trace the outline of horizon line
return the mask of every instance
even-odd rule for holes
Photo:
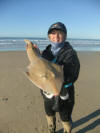
[[[42,36],[38,37],[34,36],[35,37],[29,36],[0,36],[0,38],[42,38],[49,39],[46,37],[40,37]],[[100,40],[100,38],[86,38],[82,37],[84,38],[80,37],[82,38],[78,37],[80,38],[76,37],[69,37],[66,39],[87,39],[96,40]]]

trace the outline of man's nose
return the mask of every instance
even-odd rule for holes
[[[59,38],[59,34],[57,33],[56,32],[56,37]]]

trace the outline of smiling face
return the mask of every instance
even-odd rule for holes
[[[66,37],[66,36],[63,31],[57,30],[55,29],[51,31],[48,36],[50,41],[56,43],[60,43],[64,41],[65,41]]]

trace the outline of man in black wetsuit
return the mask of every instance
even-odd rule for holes
[[[55,133],[56,127],[56,118],[55,116],[56,112],[60,112],[59,113],[62,123],[64,131],[64,133],[71,133],[72,125],[72,119],[71,117],[74,104],[74,83],[77,79],[79,74],[80,67],[80,63],[76,52],[69,43],[70,42],[66,41],[67,35],[67,30],[64,24],[60,22],[58,22],[51,25],[48,31],[48,38],[49,36],[50,43],[42,53],[42,57],[50,61],[58,64],[63,66],[64,77],[64,81],[61,88],[60,95],[55,96],[54,94],[50,94],[41,90],[42,95],[44,100],[44,105],[47,121],[48,123],[49,133]]]

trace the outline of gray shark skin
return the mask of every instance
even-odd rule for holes
[[[55,95],[59,95],[60,91],[63,81],[63,70],[62,66],[60,66],[51,62],[46,60],[47,59],[42,58],[40,52],[39,48],[31,42],[28,40],[23,40],[26,42],[27,46],[26,50],[27,52],[28,58],[30,62],[29,66],[28,67],[28,72],[26,72],[28,77],[32,82],[34,84],[39,88],[48,93],[54,94]]]

